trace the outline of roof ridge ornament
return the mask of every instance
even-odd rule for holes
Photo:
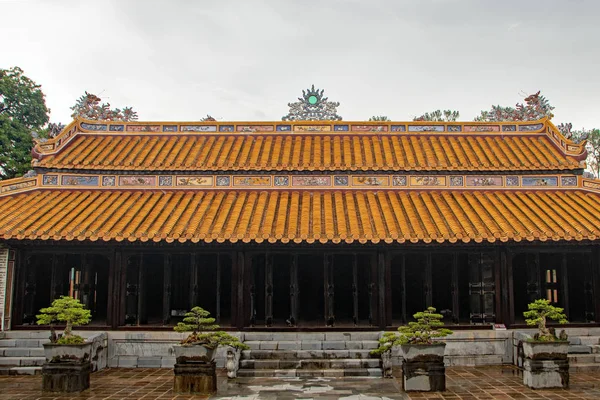
[[[298,97],[298,102],[287,103],[290,108],[289,112],[286,116],[282,117],[282,121],[341,121],[342,117],[337,114],[337,107],[341,104],[338,102],[330,102],[327,97],[323,97],[324,89],[315,89],[314,84],[308,89],[302,91],[302,97]]]

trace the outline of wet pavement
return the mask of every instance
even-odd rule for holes
[[[402,393],[400,379],[364,378],[241,378],[230,380],[220,373],[218,393],[210,398],[215,399],[257,400],[262,399],[336,399],[359,400],[382,399],[574,399],[600,399],[600,372],[588,373],[571,373],[570,389],[532,390],[523,386],[520,372],[512,366],[503,367],[455,367],[447,368],[447,391],[442,393]],[[0,376],[0,400],[37,399],[43,400],[58,399],[145,399],[199,399],[208,397],[173,394],[172,390],[173,380],[173,373],[171,369],[118,369],[114,368],[91,374],[91,389],[79,394],[69,394],[59,395],[41,392],[41,376]]]

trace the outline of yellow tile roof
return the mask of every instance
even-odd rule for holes
[[[55,155],[44,156],[35,166],[47,168],[87,170],[162,171],[213,171],[217,170],[280,171],[311,171],[328,170],[343,171],[372,170],[394,171],[405,170],[488,171],[565,170],[582,168],[575,157],[563,155],[546,136],[471,136],[409,135],[404,136],[342,135],[249,135],[141,136],[130,134],[126,136],[93,135],[79,135],[70,144]]]
[[[394,191],[389,190],[295,191],[219,190],[194,191],[176,190],[116,190],[112,191],[35,189],[28,192],[0,197],[0,239],[155,241],[230,242],[357,242],[463,242],[539,240],[594,240],[600,236],[600,195],[581,190],[457,191],[416,190]]]

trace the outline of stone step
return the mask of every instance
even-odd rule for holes
[[[311,369],[315,370],[320,369],[357,369],[380,368],[380,359],[303,359],[301,360],[240,360],[240,369],[273,369],[277,370],[284,369]]]
[[[0,357],[0,366],[41,366],[45,361],[45,357]]]
[[[249,346],[251,350],[350,350],[373,349],[377,348],[379,344],[377,340],[343,341],[323,341],[313,340],[291,341],[272,341],[245,341],[244,343]]]
[[[239,377],[300,377],[304,378],[321,377],[366,377],[381,378],[383,374],[381,368],[355,368],[351,369],[242,369],[238,370],[237,375]]]
[[[50,330],[45,330],[37,331],[39,330],[32,331],[28,331],[24,330],[22,331],[6,331],[4,335],[4,339],[49,339],[50,335]]]
[[[569,372],[573,373],[574,372],[600,372],[600,363],[576,363],[578,364],[569,365]]]
[[[568,349],[568,353],[571,354],[591,354],[592,350],[590,346],[584,345],[569,345]]]
[[[600,337],[596,336],[584,336],[576,338],[579,339],[579,343],[572,343],[574,344],[589,345],[587,346],[594,345],[600,345]]]
[[[380,332],[374,331],[369,332],[244,332],[244,341],[294,341],[298,340],[303,341],[349,341],[378,340],[380,336]]]
[[[600,345],[592,345],[590,346],[589,346],[591,350],[592,353],[595,354],[600,354]]]
[[[0,348],[10,347],[14,347],[25,348],[23,347],[32,348],[42,348],[44,343],[49,343],[50,341],[49,339],[21,338],[16,338],[14,339],[4,339],[0,340]]]
[[[0,357],[44,357],[44,351],[43,347],[36,348],[30,347],[1,347],[2,343],[0,343]]]
[[[568,356],[570,365],[572,363],[578,364],[583,363],[600,363],[600,355],[596,354],[569,354]]]
[[[291,350],[287,351],[283,350],[279,350],[275,351],[271,350],[246,350],[242,351],[241,359],[251,360],[252,359],[274,359],[285,360],[308,359],[335,359],[344,358],[361,359],[378,358],[378,356],[370,356],[370,350],[366,350]]]
[[[42,366],[14,367],[0,366],[0,375],[41,375],[42,371]]]

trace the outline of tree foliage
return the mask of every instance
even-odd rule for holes
[[[72,334],[72,330],[73,326],[85,325],[91,321],[91,311],[84,308],[83,304],[77,299],[67,296],[61,296],[60,298],[53,301],[50,307],[44,308],[40,310],[40,314],[36,316],[38,325],[52,325],[57,322],[65,322],[66,324],[63,334],[57,341],[53,340],[55,342],[64,344],[68,343],[72,344],[84,342],[81,337]]]
[[[588,167],[591,172],[591,177],[600,178],[600,129],[584,129],[572,131],[572,123],[562,123],[557,126],[558,130],[567,138],[578,144],[586,140],[586,149],[588,152],[588,157],[587,159]]]
[[[459,111],[451,110],[442,110],[444,111],[438,109],[430,113],[428,112],[420,116],[413,119],[415,121],[429,121],[448,122],[452,122],[457,120],[460,116]]]
[[[373,116],[369,118],[369,121],[376,122],[386,122],[391,120],[386,116],[380,115],[378,116]]]
[[[134,121],[138,119],[137,113],[130,107],[119,108],[111,109],[110,103],[101,103],[101,98],[86,91],[76,102],[76,104],[70,109],[73,111],[72,116],[74,118],[79,117],[90,120],[97,120],[120,121],[126,122],[129,121]]]
[[[582,142],[583,140],[587,140],[586,144],[586,148],[588,152],[588,158],[587,160],[588,166],[595,178],[600,178],[600,129],[597,128],[588,130],[584,129],[577,131],[573,131],[572,134],[571,139],[578,143]]]
[[[523,313],[526,319],[527,326],[537,326],[538,330],[538,334],[536,334],[535,339],[541,341],[555,341],[558,339],[553,330],[550,330],[546,325],[548,319],[557,321],[561,324],[565,324],[568,322],[562,308],[553,306],[548,299],[538,299],[528,305],[528,311]]]
[[[434,343],[433,339],[447,336],[453,333],[450,329],[443,328],[444,324],[442,321],[443,315],[436,313],[435,307],[429,307],[425,310],[414,314],[413,316],[416,321],[411,321],[406,325],[398,328],[399,333],[389,332],[385,333],[379,340],[379,347],[370,352],[374,355],[380,355],[396,346],[408,344],[414,344],[425,345]]]
[[[45,103],[45,97],[40,86],[23,74],[23,70],[17,67],[9,69],[0,69],[0,179],[8,179],[22,175],[30,169],[31,163],[31,149],[33,145],[32,131],[40,130],[48,121],[49,110]]]
[[[202,345],[208,348],[215,348],[219,346],[228,346],[241,349],[248,349],[248,346],[240,342],[238,338],[230,335],[223,331],[215,331],[220,328],[215,322],[214,318],[210,317],[210,312],[198,306],[194,306],[190,311],[185,314],[183,321],[178,323],[173,329],[178,332],[191,332],[191,334],[180,343],[186,345]]]
[[[493,105],[489,111],[481,111],[481,114],[475,118],[475,121],[493,122],[508,121],[524,121],[537,120],[546,117],[551,118],[555,115],[551,112],[555,107],[551,106],[548,100],[538,92],[524,98],[525,103],[518,103],[513,107],[503,107],[499,105],[494,106]]]

